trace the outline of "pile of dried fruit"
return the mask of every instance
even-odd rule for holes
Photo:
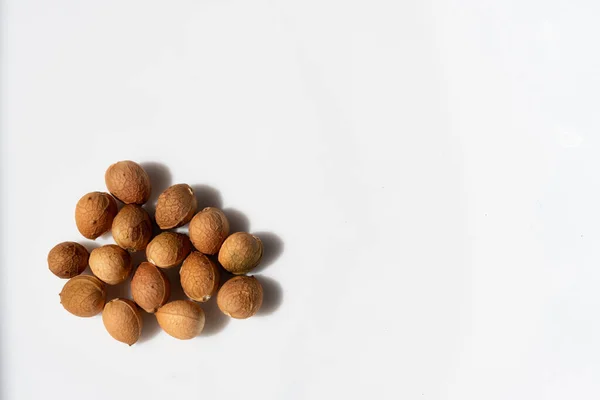
[[[208,207],[196,213],[197,199],[191,187],[186,184],[174,184],[159,195],[156,206],[155,221],[161,230],[173,229],[189,223],[189,235],[166,230],[153,237],[153,225],[151,217],[142,205],[148,201],[151,191],[150,178],[141,166],[131,161],[121,161],[110,166],[105,175],[106,185],[110,193],[94,192],[84,195],[77,203],[75,217],[77,228],[84,237],[94,240],[110,230],[116,243],[96,248],[89,253],[85,247],[76,242],[63,242],[52,248],[48,255],[49,270],[60,278],[69,279],[60,293],[61,303],[66,310],[79,317],[91,317],[101,312],[105,328],[114,339],[132,345],[139,339],[142,331],[142,310],[155,315],[161,328],[170,335],[179,339],[190,339],[201,333],[205,323],[204,311],[196,302],[206,302],[216,294],[218,308],[229,317],[240,319],[248,318],[257,313],[263,301],[263,288],[255,277],[245,275],[258,265],[263,253],[263,245],[259,238],[248,233],[238,232],[229,235],[229,221],[219,208]],[[147,260],[137,267],[131,280],[131,294],[134,300],[117,298],[106,303],[106,285],[116,285],[124,283],[133,271],[131,252],[145,251]],[[162,270],[180,265],[180,282],[183,292],[192,300],[177,300],[169,302],[171,283]],[[220,287],[220,266],[235,276]],[[80,275],[89,265],[93,275]],[[119,211],[115,198],[125,204]],[[218,263],[213,260],[211,256],[217,256]]]

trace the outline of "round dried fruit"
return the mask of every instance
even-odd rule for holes
[[[104,282],[111,285],[115,285],[126,280],[130,273],[132,268],[132,263],[130,254],[126,251],[116,245],[106,245],[92,250],[89,260],[90,267],[95,276]]]
[[[59,295],[61,303],[66,310],[72,314],[81,317],[90,317],[96,315],[101,312],[104,306],[106,298],[105,286],[103,282],[93,276],[87,275],[79,275],[67,281]]]
[[[106,329],[111,336],[118,341],[131,345],[137,342],[141,334],[143,325],[141,313],[134,302],[128,299],[116,298],[107,303],[103,310],[102,317],[103,322]]]
[[[60,278],[71,278],[80,274],[84,271],[88,264],[89,254],[85,247],[78,243],[72,242],[62,242],[53,247],[49,253],[47,260],[50,271]]]
[[[166,303],[170,295],[170,283],[168,279],[162,271],[154,265],[148,262],[143,262],[138,267],[132,278],[131,285],[131,293],[134,300],[142,309],[149,313],[154,313],[158,308]]]
[[[111,194],[121,201],[126,204],[144,204],[149,198],[151,191],[151,186],[149,177],[145,170],[138,164],[132,161],[121,161],[111,165],[107,170],[105,174],[105,179],[106,185]]]
[[[112,225],[112,234],[115,241],[120,247],[130,251],[139,251],[145,249],[152,236],[152,222],[147,212],[141,206],[135,205],[125,205],[118,213],[114,219]]]
[[[244,319],[253,316],[258,311],[262,304],[263,298],[263,290],[261,284],[255,277],[241,276],[235,276],[224,284],[219,291],[217,297],[217,304],[219,308],[224,314],[237,319]]]
[[[156,222],[159,227],[164,230],[182,226],[189,222],[196,211],[197,205],[196,197],[191,187],[186,184],[177,184],[168,188],[158,196],[155,216]]]
[[[245,232],[237,232],[228,237],[223,244],[218,255],[218,260],[226,270],[234,274],[238,275],[247,273],[258,265],[262,257],[263,251],[263,246],[261,240],[257,237]]]
[[[229,223],[224,213],[217,208],[211,207],[207,207],[195,215],[190,223],[189,230],[190,239],[196,249],[205,254],[217,254],[223,242],[227,237],[229,233]]]
[[[203,329],[205,322],[205,317],[204,312],[198,304],[188,300],[178,300],[169,303],[159,308],[155,315],[159,324],[164,331],[175,338],[183,340],[191,339],[199,335]]]
[[[76,224],[79,231],[84,237],[93,240],[110,230],[112,222],[118,211],[117,204],[113,197],[106,193],[100,192],[92,192],[83,196],[78,202],[76,206],[75,215]]]
[[[155,237],[147,246],[146,251],[147,260],[157,266],[163,268],[167,268],[175,266],[181,263],[187,256],[190,252],[192,247],[189,239],[187,235],[173,232],[163,232]]]
[[[199,252],[192,252],[185,260],[182,265],[180,272],[180,279],[182,288],[184,292],[190,299],[201,302],[206,302],[217,292],[219,284],[219,279],[220,275],[217,266],[206,256]]]

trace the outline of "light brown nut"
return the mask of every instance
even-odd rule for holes
[[[107,332],[116,340],[127,344],[130,346],[137,342],[141,334],[143,325],[141,313],[134,302],[128,299],[116,298],[107,303],[102,314],[102,319]]]
[[[177,184],[168,188],[159,195],[157,202],[155,217],[157,225],[164,230],[182,226],[188,223],[193,217],[197,207],[197,200],[191,187],[186,184]]]
[[[96,315],[101,312],[104,306],[106,298],[105,284],[94,276],[86,275],[79,275],[66,282],[59,296],[61,303],[66,310],[72,314],[81,317],[90,317]]]
[[[245,274],[250,271],[258,265],[263,255],[263,246],[261,240],[257,237],[248,233],[242,232],[237,232],[228,237],[224,242],[218,254],[218,260],[226,270],[236,275]]]
[[[207,302],[218,290],[220,274],[218,269],[214,262],[200,252],[194,251],[186,258],[182,265],[180,272],[180,280],[183,291],[190,299],[201,302]]]
[[[197,304],[188,300],[178,300],[169,303],[159,308],[155,315],[159,324],[164,331],[175,338],[183,340],[191,339],[199,335],[203,330],[205,322],[205,314],[201,307]]]
[[[195,248],[199,251],[205,254],[217,254],[223,243],[229,234],[229,223],[225,215],[220,209],[212,207],[207,207],[195,215],[191,221],[189,227],[189,232],[190,238]]]
[[[184,234],[172,232],[163,232],[155,237],[147,246],[146,251],[147,260],[157,266],[163,268],[169,268],[180,264],[187,256],[190,252],[192,247],[188,236]]]
[[[84,271],[88,264],[89,254],[86,248],[80,244],[75,242],[63,242],[58,244],[50,250],[47,259],[50,271],[60,278],[71,278],[80,274]]]
[[[111,165],[107,170],[105,174],[105,179],[106,185],[110,193],[125,204],[145,204],[149,198],[151,191],[151,186],[149,177],[145,170],[138,164],[132,161],[121,161]]]
[[[240,319],[248,318],[256,314],[262,305],[263,297],[263,289],[260,283],[255,277],[243,276],[235,276],[224,284],[219,291],[217,297],[217,304],[220,310],[225,314],[233,318]]]
[[[92,250],[89,260],[90,268],[95,276],[104,282],[111,285],[115,285],[125,281],[131,272],[132,268],[132,261],[129,253],[116,245],[106,245]]]
[[[76,224],[79,231],[84,237],[93,240],[100,236],[111,229],[112,222],[118,211],[117,204],[113,197],[107,193],[99,192],[92,192],[83,196],[78,202],[76,206],[75,215]]]
[[[135,205],[125,205],[118,213],[114,219],[112,225],[112,234],[115,241],[120,247],[130,251],[140,251],[145,249],[152,236],[152,222],[147,212],[141,206]]]
[[[168,301],[170,294],[170,283],[164,272],[149,262],[143,262],[138,267],[132,278],[131,285],[131,293],[134,300],[142,309],[149,313],[155,313],[157,309]]]

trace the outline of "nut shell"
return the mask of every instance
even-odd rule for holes
[[[88,265],[89,253],[85,247],[78,243],[74,242],[63,242],[58,244],[50,250],[47,259],[50,271],[60,278],[71,278],[82,273]]]
[[[116,245],[106,245],[92,250],[89,260],[90,268],[96,277],[108,284],[115,285],[126,280],[132,269],[132,261],[129,253]]]
[[[217,254],[223,243],[229,234],[230,227],[227,217],[220,209],[212,207],[207,207],[195,215],[190,223],[189,230],[190,239],[196,249],[205,254]]]
[[[59,295],[61,303],[66,310],[72,314],[81,317],[91,317],[101,312],[104,306],[106,298],[105,284],[94,276],[88,275],[79,275],[68,280]]]
[[[137,342],[141,334],[143,325],[141,313],[134,302],[127,299],[117,298],[108,302],[104,308],[102,315],[102,319],[105,327],[108,332],[113,338],[130,346]]]
[[[193,217],[197,207],[197,200],[191,187],[186,184],[177,184],[168,188],[159,195],[157,202],[155,217],[157,225],[164,230],[182,226],[188,223]]]
[[[151,239],[152,235],[152,222],[147,212],[141,206],[135,205],[125,205],[117,214],[112,223],[112,234],[115,241],[120,247],[130,251],[139,251],[144,250]]]
[[[114,198],[107,193],[99,192],[91,192],[81,197],[76,206],[75,215],[76,224],[79,231],[84,237],[93,240],[100,236],[111,229],[112,222],[118,211],[117,204]]]
[[[197,304],[188,300],[178,300],[170,302],[158,309],[155,315],[159,324],[164,331],[175,338],[183,340],[191,339],[199,335],[203,330],[205,322],[205,314],[201,307]]]
[[[218,260],[226,270],[236,275],[245,274],[250,271],[258,265],[263,255],[263,248],[262,241],[257,237],[248,233],[242,232],[237,232],[228,237],[223,244],[219,252]]]
[[[138,164],[132,161],[121,161],[111,165],[107,170],[105,174],[105,179],[106,185],[110,193],[125,204],[144,204],[149,198],[151,191],[151,186],[149,177],[145,170]]]
[[[168,301],[170,294],[170,283],[164,272],[149,262],[143,262],[138,267],[132,278],[131,285],[131,293],[134,300],[142,309],[149,313],[153,313],[157,311],[159,307],[163,305]]]
[[[182,265],[180,272],[180,279],[182,288],[184,292],[190,299],[201,302],[206,302],[218,291],[220,275],[218,269],[214,262],[200,252],[192,252],[185,260]]]
[[[263,297],[263,289],[261,284],[255,277],[241,276],[235,276],[224,284],[219,291],[217,297],[217,304],[220,310],[225,314],[233,318],[240,319],[248,318],[256,314],[262,305]]]
[[[184,234],[172,232],[163,232],[155,237],[147,246],[146,251],[147,260],[157,266],[163,268],[169,268],[178,265],[187,257],[191,250],[191,244],[188,236]]]

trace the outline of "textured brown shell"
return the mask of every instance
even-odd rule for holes
[[[105,179],[106,185],[110,193],[125,204],[144,204],[149,198],[151,191],[151,186],[149,177],[145,170],[138,164],[132,161],[121,161],[111,165],[107,170],[105,174]]]
[[[207,302],[218,290],[220,274],[218,269],[214,262],[200,252],[192,252],[185,260],[182,265],[180,272],[180,280],[183,291],[190,299],[201,302]]]
[[[192,247],[188,236],[184,234],[172,232],[163,232],[155,237],[147,246],[146,251],[147,260],[157,266],[163,268],[167,268],[175,266],[181,263],[187,256],[190,252]]]
[[[101,312],[104,306],[106,298],[105,284],[94,276],[86,275],[79,275],[67,281],[59,295],[61,303],[66,310],[72,314],[81,317],[90,317],[96,315]]]
[[[155,315],[159,324],[164,331],[175,338],[183,340],[191,339],[199,335],[203,330],[205,322],[205,314],[201,307],[197,304],[188,300],[178,300],[169,303],[159,308]]]
[[[71,242],[63,242],[58,244],[50,250],[47,259],[50,271],[60,278],[71,278],[80,274],[84,271],[88,264],[89,254],[86,248],[79,243]]]
[[[218,260],[225,269],[230,272],[237,275],[247,273],[258,265],[262,257],[263,251],[262,241],[257,237],[245,232],[237,232],[228,237],[223,244],[218,255]]]
[[[191,187],[186,184],[177,184],[168,188],[159,195],[157,202],[155,217],[156,222],[159,227],[164,230],[182,226],[188,223],[193,217],[197,207],[197,200]]]
[[[108,284],[115,285],[126,280],[132,269],[132,261],[129,253],[116,245],[106,245],[92,250],[89,260],[90,268],[96,277]]]
[[[93,240],[100,236],[111,229],[112,222],[118,211],[117,204],[114,198],[107,193],[99,192],[92,192],[83,196],[78,202],[76,206],[75,215],[76,224],[79,231],[84,237]]]
[[[235,276],[224,284],[219,291],[217,297],[217,304],[220,310],[225,314],[233,318],[240,319],[248,318],[256,314],[262,305],[263,297],[263,289],[260,283],[255,277],[241,276]]]
[[[135,205],[125,205],[118,213],[114,219],[112,225],[112,235],[116,243],[121,247],[130,251],[140,251],[145,249],[152,236],[152,222],[147,212],[141,206]]]
[[[189,231],[190,239],[196,249],[205,254],[217,254],[223,243],[229,234],[230,227],[227,219],[224,213],[220,209],[212,207],[207,207],[195,215],[191,221],[189,227]]]
[[[170,282],[164,273],[154,265],[148,262],[143,262],[138,267],[132,278],[131,285],[131,293],[134,300],[142,309],[149,313],[154,313],[157,309],[168,301],[170,294]]]
[[[109,334],[116,340],[127,344],[131,346],[136,343],[140,336],[142,331],[143,322],[141,314],[135,303],[127,299],[117,298],[108,302],[104,308],[102,315],[102,319],[105,327]]]

